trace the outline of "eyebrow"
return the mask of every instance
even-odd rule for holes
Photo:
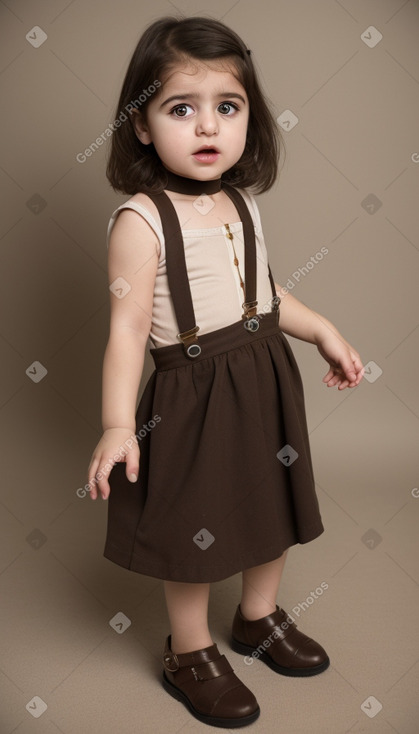
[[[175,100],[182,101],[199,98],[200,95],[197,93],[192,93],[188,94],[177,94],[173,95],[168,98],[160,105],[160,109],[167,105]],[[215,96],[220,99],[233,98],[241,100],[245,105],[246,102],[242,95],[235,92],[223,92]]]

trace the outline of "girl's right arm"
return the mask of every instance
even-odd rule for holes
[[[116,284],[116,295],[110,290],[111,307],[110,333],[104,357],[102,380],[102,419],[103,435],[93,453],[88,470],[88,478],[91,499],[96,499],[99,490],[104,500],[108,498],[110,491],[108,477],[113,465],[119,461],[126,461],[126,477],[131,481],[136,481],[139,470],[139,448],[136,440],[132,440],[136,430],[135,414],[138,391],[143,369],[145,352],[150,331],[154,289],[158,263],[158,238],[146,221],[134,210],[124,209],[118,216],[110,236],[108,262],[109,284],[121,278]],[[121,455],[120,448],[124,443],[127,454]]]

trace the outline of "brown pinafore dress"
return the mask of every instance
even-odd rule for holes
[[[243,225],[245,248],[245,301],[242,320],[200,336],[196,324],[179,221],[171,200],[165,193],[149,195],[159,210],[165,239],[167,276],[182,343],[149,349],[156,366],[145,387],[136,414],[136,431],[140,449],[140,469],[137,483],[128,482],[125,463],[116,463],[109,476],[108,521],[104,557],[128,569],[152,577],[181,582],[213,582],[275,559],[292,544],[310,542],[324,531],[314,484],[301,377],[293,353],[279,326],[279,302],[270,268],[269,274],[272,290],[272,311],[258,314],[256,296],[256,248],[253,222],[245,201],[237,190],[222,182],[223,189],[236,206]]]

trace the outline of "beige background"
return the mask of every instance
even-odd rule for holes
[[[320,381],[328,368],[314,346],[290,339],[303,376],[318,495],[326,531],[315,543],[291,548],[278,600],[287,611],[298,609],[298,627],[322,643],[331,657],[331,667],[321,675],[307,680],[280,677],[259,662],[250,668],[228,646],[230,623],[239,599],[240,576],[213,585],[210,612],[214,639],[258,699],[263,713],[251,731],[322,734],[366,732],[414,734],[419,730],[418,679],[418,415],[418,221],[419,3],[415,0],[264,0],[170,1],[7,0],[1,3],[0,83],[2,104],[0,233],[2,481],[0,509],[0,732],[23,734],[114,734],[209,731],[160,688],[161,655],[168,628],[161,581],[126,571],[102,558],[107,506],[75,493],[85,483],[88,461],[100,435],[101,372],[109,319],[105,232],[110,214],[125,197],[115,196],[105,178],[105,145],[81,165],[75,158],[110,124],[128,60],[145,25],[161,16],[178,12],[220,18],[233,27],[251,48],[278,117],[288,109],[299,119],[294,128],[284,132],[288,156],[276,188],[258,199],[273,273],[278,283],[293,282],[293,295],[334,322],[367,363],[368,377],[355,391],[328,390]],[[328,255],[297,282],[296,273],[324,246]],[[132,622],[121,635],[108,622],[120,611]],[[33,382],[34,361],[48,370],[41,381]],[[363,41],[377,37],[372,25],[384,36],[372,49]],[[315,600],[311,593],[324,581],[329,588]],[[142,388],[153,367],[148,354]],[[37,49],[40,33],[38,25],[48,37]],[[368,209],[371,193],[381,204]]]

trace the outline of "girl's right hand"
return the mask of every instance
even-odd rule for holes
[[[93,453],[88,469],[88,480],[90,488],[90,494],[92,501],[98,497],[98,488],[104,500],[108,498],[110,493],[110,487],[107,479],[114,465],[119,462],[126,462],[126,475],[129,481],[136,482],[139,474],[139,465],[140,453],[138,443],[134,435],[133,431],[127,428],[109,428],[104,431],[103,435]],[[124,456],[121,451],[121,447],[127,452]]]

